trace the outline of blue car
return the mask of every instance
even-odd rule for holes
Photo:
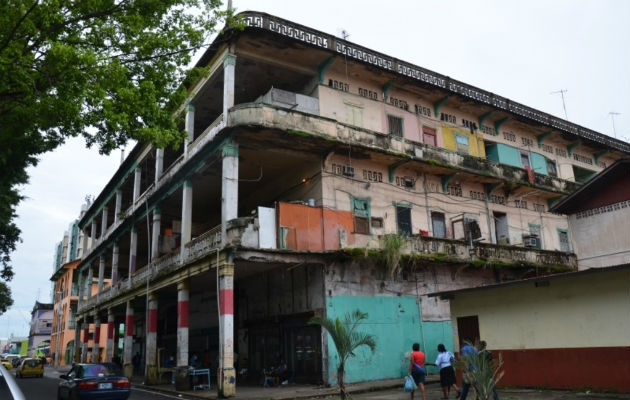
[[[92,364],[74,364],[71,370],[66,374],[60,376],[61,380],[59,384],[57,396],[58,400],[66,399],[79,400],[87,400],[91,399],[106,400],[126,400],[130,394],[130,382],[122,373],[119,367],[112,363],[96,363]]]

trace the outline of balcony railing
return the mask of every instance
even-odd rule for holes
[[[577,269],[577,256],[571,253],[516,246],[507,246],[476,242],[471,247],[469,243],[465,241],[419,236],[414,236],[410,241],[411,251],[424,254],[438,256],[437,259],[443,258],[450,261],[466,261],[480,263],[510,265],[526,265],[544,268],[553,267],[565,267],[572,269]]]
[[[96,295],[80,303],[79,311],[83,311],[94,307],[98,304],[109,300],[120,293],[132,288],[138,287],[146,284],[147,280],[150,282],[159,275],[167,271],[174,271],[181,267],[208,255],[212,252],[220,248],[222,239],[221,229],[221,225],[215,227],[198,237],[192,240],[184,246],[183,253],[178,249],[155,260],[135,272],[131,277],[116,283],[112,286],[106,288]]]

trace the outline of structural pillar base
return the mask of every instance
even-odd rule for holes
[[[236,389],[235,385],[236,379],[236,373],[234,367],[228,367],[221,370],[219,376],[222,381],[220,388],[219,396],[223,398],[236,396]]]
[[[155,385],[159,383],[158,380],[158,370],[157,366],[153,365],[149,365],[148,367],[147,365],[147,374],[145,378],[145,383],[148,385]]]

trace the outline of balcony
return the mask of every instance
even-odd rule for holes
[[[147,281],[152,281],[162,274],[173,272],[206,256],[220,247],[221,243],[221,226],[217,226],[192,240],[184,246],[184,250],[181,254],[179,250],[166,254],[137,270],[136,272],[126,279],[119,281],[112,286],[107,287],[97,294],[80,303],[78,308],[79,312],[87,310],[94,307],[98,304],[105,302],[117,296],[117,295],[146,285]]]

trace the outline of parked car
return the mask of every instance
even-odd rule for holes
[[[0,399],[26,400],[23,395],[12,374],[9,373],[3,365],[0,365]]]
[[[0,360],[0,364],[2,364],[7,370],[11,370],[13,368],[12,363],[12,362],[7,359],[3,358],[1,359]]]
[[[42,378],[44,373],[44,366],[39,358],[25,358],[22,362],[16,369],[16,377],[23,378],[27,376],[31,376],[38,377]]]
[[[94,399],[99,399],[126,400],[130,394],[130,382],[123,374],[119,367],[112,363],[94,363],[92,364],[75,364],[68,373],[60,376],[61,380],[59,384],[57,396],[58,400],[69,399],[79,399],[83,400]]]

